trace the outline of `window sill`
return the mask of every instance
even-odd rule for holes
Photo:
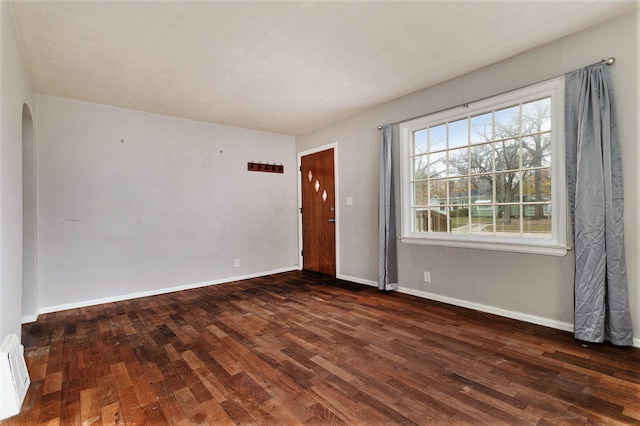
[[[567,252],[570,248],[565,246],[549,245],[533,245],[520,242],[497,242],[460,240],[416,237],[405,237],[400,238],[401,242],[405,244],[437,246],[486,250],[544,255],[555,256],[565,256]]]

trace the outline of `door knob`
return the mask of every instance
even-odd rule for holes
[[[331,223],[335,223],[335,218],[329,218],[329,222]]]

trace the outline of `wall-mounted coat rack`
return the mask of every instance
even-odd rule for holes
[[[248,162],[248,166],[247,171],[254,171],[274,173],[284,173],[284,167],[281,163],[280,165],[267,163],[265,164],[262,163]]]

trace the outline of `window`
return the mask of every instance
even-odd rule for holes
[[[461,110],[456,108],[400,124],[401,143],[402,229],[402,242],[563,255],[566,251],[566,198],[563,136],[564,96],[563,79],[559,78],[478,102]]]

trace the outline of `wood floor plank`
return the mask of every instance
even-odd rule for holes
[[[22,409],[25,414],[20,416],[19,421],[15,424],[26,425],[33,425],[38,423],[41,406],[42,401],[41,401],[43,385],[43,380],[42,380],[31,383],[29,391],[25,397],[23,404]]]
[[[81,391],[80,402],[80,418],[82,419],[82,423],[90,425],[102,424],[102,415],[101,410],[103,403],[98,395],[104,391],[99,387],[94,387]]]
[[[144,424],[145,422],[144,414],[141,406],[137,399],[137,395],[133,386],[129,386],[117,390],[124,420],[128,424]]]
[[[60,417],[60,406],[62,403],[62,391],[58,391],[44,395],[40,398],[40,413],[38,416],[38,422],[46,422]]]
[[[103,406],[102,406],[100,410],[101,414],[101,419],[103,426],[109,426],[122,425],[124,424],[124,420],[122,416],[122,411],[119,402],[115,402],[115,403]]]
[[[188,420],[180,405],[177,400],[173,391],[169,391],[166,383],[158,383],[154,385],[158,396],[158,402],[164,416],[168,423],[173,425],[180,424],[184,424],[188,423]]]
[[[565,332],[430,301],[395,292],[388,293],[318,274],[296,271],[225,284],[41,315],[38,321],[22,326],[25,355],[32,382],[20,414],[0,423],[5,425],[62,424],[113,425],[270,424],[347,425],[355,424],[528,424],[533,425],[640,424],[640,349],[618,348],[608,344],[584,345]]]
[[[218,402],[213,400],[209,400],[200,404],[201,410],[207,414],[207,423],[213,425],[230,426],[236,424]]]

